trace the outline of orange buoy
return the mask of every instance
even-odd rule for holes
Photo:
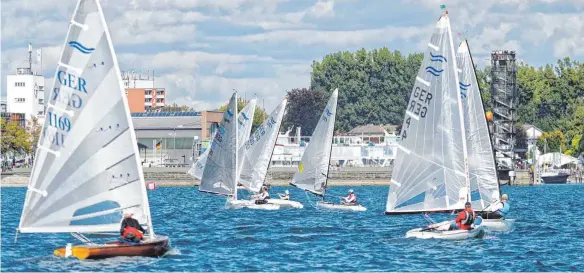
[[[488,111],[487,113],[486,111],[486,117],[487,121],[491,121],[493,120],[493,116],[492,112]]]

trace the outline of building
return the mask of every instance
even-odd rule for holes
[[[7,101],[5,99],[1,99],[3,100],[0,100],[0,112],[4,113],[7,112]]]
[[[44,115],[45,106],[44,81],[44,77],[34,71],[30,68],[17,68],[16,73],[8,76],[6,81],[7,87],[7,91],[6,112],[13,113],[24,114],[27,119],[41,115]]]
[[[145,74],[132,71],[121,72],[121,78],[125,88],[131,113],[140,112],[146,112],[158,107],[166,106],[166,90],[163,88],[155,88],[154,77],[154,73],[150,71]]]
[[[146,112],[150,111],[153,109],[158,107],[162,107],[166,105],[166,90],[163,88],[126,88],[126,93],[131,113]]]
[[[390,142],[395,142],[397,138],[395,132],[398,126],[392,125],[378,125],[368,124],[355,127],[344,135],[353,138],[357,137],[358,140],[366,144],[370,143],[375,144]]]
[[[201,139],[202,141],[210,137],[222,119],[222,112],[218,116],[216,112],[145,112],[143,113],[132,113],[132,121],[140,150],[140,154],[142,161],[145,166],[189,166],[198,155],[193,155],[193,146],[198,148],[194,150],[200,150]]]

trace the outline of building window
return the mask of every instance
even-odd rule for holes
[[[147,95],[151,95],[152,91],[153,90],[147,89],[145,91],[146,96]]]
[[[25,82],[15,82],[15,87],[25,87]]]
[[[152,99],[150,98],[145,98],[145,102],[151,102]]]
[[[156,101],[157,103],[161,103],[165,101],[164,100],[163,98],[157,98]]]
[[[38,115],[43,115],[43,111],[38,111]]]
[[[38,99],[38,103],[41,105],[45,104],[44,103],[44,99],[42,98],[40,99]]]
[[[24,103],[25,102],[25,98],[16,98],[13,100],[17,103]]]
[[[157,93],[157,95],[164,95],[164,90],[158,90]]]

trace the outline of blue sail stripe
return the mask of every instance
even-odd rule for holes
[[[440,76],[440,73],[436,73],[432,71],[428,70],[427,69],[427,73],[429,73],[435,76]]]
[[[432,61],[447,62],[447,59],[443,56],[438,54],[436,55],[432,54],[432,52],[430,52],[431,59]]]
[[[79,43],[80,42],[74,41],[70,41],[69,44],[69,46],[74,48],[85,54],[88,54],[95,50],[95,48],[88,48]]]

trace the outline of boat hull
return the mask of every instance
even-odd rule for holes
[[[280,209],[280,206],[276,204],[269,204],[271,203],[263,204],[257,204],[252,200],[228,200],[226,203],[226,207],[232,209],[242,209],[244,208],[258,210],[276,210]]]
[[[514,227],[515,219],[483,219],[482,221],[482,225],[490,231],[499,232],[507,232],[511,231]]]
[[[304,207],[300,202],[290,200],[276,199],[268,199],[268,204],[274,204],[278,205],[283,208],[296,208],[300,209]]]
[[[421,228],[412,229],[406,233],[406,238],[431,239],[454,240],[463,240],[471,238],[480,238],[484,237],[485,233],[485,228],[481,225],[469,230],[452,230],[442,231],[434,229],[435,230],[425,230]]]
[[[325,209],[337,210],[352,211],[362,212],[367,210],[367,208],[361,205],[347,205],[335,203],[325,202],[320,201],[318,202],[317,203],[317,207]]]
[[[541,179],[544,184],[566,184],[569,176],[569,174],[557,174],[559,175],[541,176]]]
[[[114,257],[125,256],[161,257],[169,250],[170,246],[168,236],[161,235],[157,235],[153,238],[144,240],[142,242],[135,244],[128,244],[117,241],[104,243],[104,244],[73,246],[71,255],[80,259],[102,259]],[[66,248],[60,248],[54,251],[54,255],[60,257],[66,257]]]

